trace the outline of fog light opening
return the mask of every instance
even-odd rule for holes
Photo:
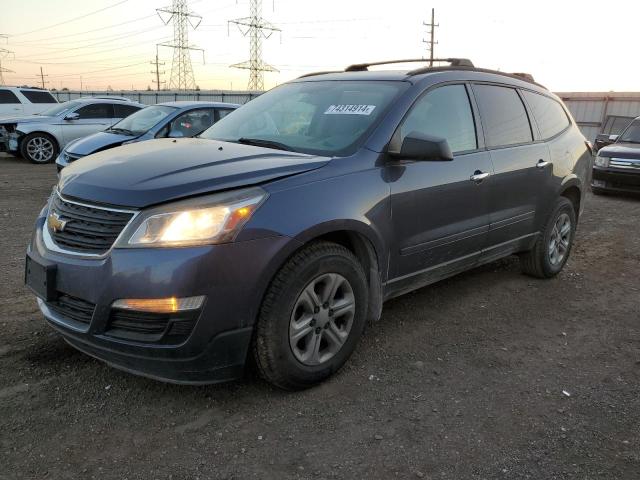
[[[116,309],[129,310],[154,313],[173,313],[185,311],[196,310],[200,308],[204,302],[205,296],[195,296],[193,297],[186,297],[180,298],[174,297],[150,299],[119,299],[113,302],[112,308]]]

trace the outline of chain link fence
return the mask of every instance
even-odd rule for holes
[[[222,102],[238,104],[243,104],[260,95],[263,92],[237,91],[197,91],[193,92],[175,91],[67,91],[61,90],[51,92],[57,99],[60,102],[77,99],[81,97],[105,97],[112,96],[125,97],[143,104],[150,105],[166,102],[177,101],[203,101]]]

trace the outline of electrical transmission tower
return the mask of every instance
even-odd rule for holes
[[[156,52],[155,61],[151,61],[150,63],[155,66],[155,70],[150,73],[155,74],[155,79],[151,82],[156,84],[156,90],[159,91],[161,84],[165,84],[165,81],[160,82],[160,75],[165,73],[165,71],[160,71],[158,67],[166,65],[164,62],[159,62],[158,51],[158,45],[156,45]]]
[[[439,43],[435,39],[435,28],[440,26],[435,23],[435,10],[433,7],[431,10],[431,22],[427,23],[423,22],[423,25],[430,27],[429,34],[431,40],[424,40],[423,38],[423,43],[426,43],[428,45],[429,59],[429,66],[433,66],[434,54],[434,46]]]
[[[228,25],[232,23],[237,25],[244,37],[249,36],[250,40],[250,59],[244,62],[232,65],[230,67],[250,70],[248,90],[253,91],[260,91],[264,90],[264,72],[279,72],[276,68],[264,62],[262,56],[262,40],[268,38],[275,32],[280,32],[281,30],[269,22],[262,18],[262,0],[250,0],[250,16],[229,21]]]
[[[191,45],[189,45],[188,36],[189,25],[195,30],[202,21],[202,17],[188,10],[187,0],[173,0],[172,5],[168,7],[157,9],[158,14],[165,25],[173,21],[174,33],[173,42],[159,44],[162,46],[173,48],[173,57],[169,85],[169,89],[188,90],[195,89],[196,86],[191,62],[190,51],[195,50],[202,51],[204,61],[204,50]],[[165,20],[162,15],[164,13],[170,16]]]

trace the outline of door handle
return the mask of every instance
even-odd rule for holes
[[[486,172],[482,172],[478,170],[476,170],[472,176],[471,174],[470,180],[476,183],[480,183],[485,179],[490,176],[490,173]]]
[[[537,168],[542,169],[551,164],[551,162],[545,161],[541,159],[537,162],[536,166]]]

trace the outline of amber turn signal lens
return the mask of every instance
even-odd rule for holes
[[[143,312],[160,313],[173,313],[183,311],[200,309],[204,301],[205,296],[197,296],[191,297],[178,298],[174,297],[151,299],[121,299],[117,300],[112,304],[112,308],[117,309],[131,310]]]

